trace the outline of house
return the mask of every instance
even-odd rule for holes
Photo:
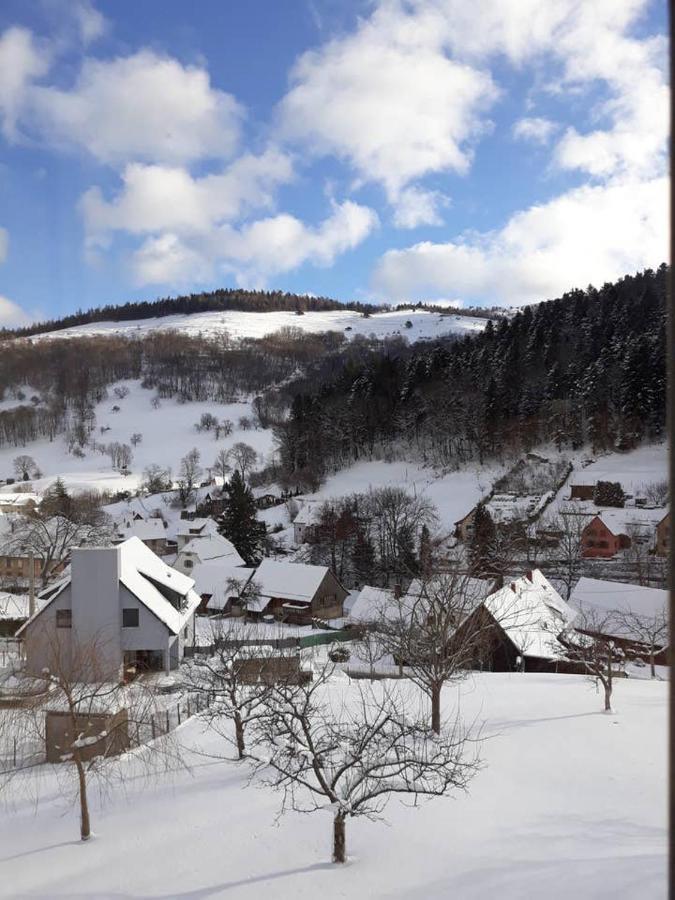
[[[180,548],[174,566],[179,571],[192,575],[192,571],[198,564],[218,561],[222,565],[231,568],[245,565],[244,561],[232,543],[218,533],[209,533],[204,536],[194,538]]]
[[[577,669],[566,660],[566,647],[560,639],[575,617],[574,611],[562,598],[540,570],[533,570],[489,595],[459,627],[454,640],[469,648],[468,662],[472,667],[494,671],[573,671]]]
[[[655,531],[655,554],[661,557],[668,557],[670,546],[670,512],[667,512],[665,516],[657,523]]]
[[[570,499],[575,500],[592,501],[595,494],[595,484],[581,483],[576,484],[572,483],[570,487]]]
[[[328,567],[274,560],[264,560],[252,575],[246,587],[250,595],[244,603],[237,604],[240,608],[235,611],[257,619],[264,614],[274,616],[277,620],[291,624],[309,625],[315,617],[323,620],[343,617],[343,601],[349,594]]]
[[[248,582],[255,569],[243,566],[229,566],[217,561],[197,564],[190,575],[195,580],[195,590],[199,595],[202,601],[198,610],[200,614],[230,614],[232,610],[232,604],[237,602],[238,596],[238,586],[242,586]]]
[[[132,537],[137,537],[151,550],[158,555],[162,556],[167,553],[167,526],[163,519],[156,517],[144,519],[139,514],[135,513],[125,517],[116,525],[115,532],[112,542],[118,544]]]
[[[273,494],[269,493],[264,493],[255,497],[255,504],[257,509],[266,509],[275,506],[282,502],[280,498]]]
[[[0,493],[0,513],[25,513],[38,507],[41,502],[41,498],[38,494],[27,492],[17,492],[15,493]]]
[[[179,552],[191,541],[197,537],[205,537],[211,534],[217,534],[217,526],[214,520],[210,518],[195,518],[191,520],[181,520],[175,534],[177,544],[177,548]]]
[[[591,620],[602,624],[602,633],[579,627],[580,631],[599,637],[611,639],[629,655],[644,655],[648,650],[629,618],[634,616],[647,620],[655,620],[667,613],[669,601],[668,590],[582,577],[577,583],[570,597],[570,606]],[[668,664],[666,648],[668,638],[665,634],[654,662],[664,665]]]
[[[387,617],[388,613],[394,615],[398,608],[395,596],[393,591],[375,587],[366,584],[358,594],[350,609],[348,617],[350,623],[357,625],[365,625],[377,622]]]
[[[185,650],[194,641],[194,614],[201,600],[193,589],[193,581],[164,563],[135,536],[121,544],[107,548],[82,548],[73,550],[70,573],[40,595],[38,611],[19,629],[17,636],[24,638],[27,671],[42,671],[54,666],[57,653],[61,665],[70,664],[79,648],[96,647],[98,672],[82,676],[83,680],[99,680],[102,676],[114,680],[139,670],[164,670],[167,674],[179,665]]]
[[[654,531],[657,524],[663,517],[663,509],[617,508],[602,508],[596,515],[591,515],[581,534],[582,555],[586,558],[611,558],[620,551],[636,546],[651,549],[654,538]]]
[[[581,535],[581,548],[582,556],[586,558],[610,558],[614,556],[621,550],[630,547],[630,540],[628,535],[620,532],[615,534],[599,515],[595,515],[584,528]]]
[[[319,520],[319,516],[321,505],[318,501],[305,501],[293,521],[293,535],[294,544],[298,545],[309,542],[314,541]]]
[[[457,538],[464,543],[470,543],[474,536],[474,524],[476,507],[475,507],[462,518],[454,523],[454,533]]]

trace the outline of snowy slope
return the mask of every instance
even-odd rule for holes
[[[246,787],[246,767],[213,758],[224,751],[223,739],[204,733],[193,720],[179,730],[183,744],[199,751],[186,754],[192,770],[179,770],[155,784],[132,776],[112,783],[112,794],[101,811],[98,791],[92,790],[94,840],[84,845],[78,841],[77,809],[59,796],[53,774],[45,773],[38,807],[20,782],[10,783],[12,810],[0,817],[0,898],[30,897],[54,900],[130,898],[201,900],[384,898],[391,900],[482,900],[496,896],[500,900],[647,897],[658,900],[666,897],[666,791],[667,683],[621,680],[614,691],[618,713],[605,715],[593,685],[578,675],[482,674],[460,687],[463,718],[484,721],[483,769],[471,784],[467,794],[406,807],[394,799],[385,810],[385,822],[350,820],[347,826],[348,865],[339,868],[330,864],[331,811],[305,815],[291,813],[275,821],[280,797],[264,788]],[[354,683],[335,682],[334,691],[354,692]],[[454,688],[444,691],[447,712],[456,699]]]
[[[325,312],[308,312],[301,316],[289,311],[263,312],[259,313],[238,311],[210,312],[170,316],[125,322],[97,322],[35,336],[29,340],[112,334],[139,336],[155,331],[173,330],[192,335],[215,335],[225,331],[233,338],[260,338],[284,327],[294,327],[310,333],[333,331],[344,332],[347,337],[374,335],[378,338],[403,334],[411,341],[436,338],[450,334],[474,334],[483,330],[487,320],[468,316],[441,315],[423,310],[410,310],[378,313],[366,318],[356,311],[345,309]],[[407,320],[413,324],[411,328],[404,327]]]

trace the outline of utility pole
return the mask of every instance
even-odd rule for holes
[[[34,553],[30,551],[29,558],[29,618],[33,617],[36,611],[35,592],[35,560]]]

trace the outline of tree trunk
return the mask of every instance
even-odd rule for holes
[[[656,678],[655,661],[655,655],[653,651],[650,654],[650,670],[652,679]]]
[[[339,812],[334,818],[333,827],[333,863],[346,863],[346,845],[345,822],[345,815]]]
[[[238,757],[241,761],[245,756],[245,751],[244,728],[241,718],[237,713],[234,718],[236,742]]]
[[[76,764],[78,776],[81,826],[81,840],[85,841],[89,839],[91,835],[87,791],[86,775],[82,762],[77,758]]]
[[[441,692],[441,685],[433,685],[431,694],[432,716],[432,729],[436,734],[440,734],[441,722],[441,712],[440,708]]]
[[[605,711],[611,711],[611,699],[612,689],[610,684],[605,684]]]

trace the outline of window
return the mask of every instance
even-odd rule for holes
[[[123,627],[127,628],[139,626],[139,610],[136,608],[123,608]]]
[[[72,628],[72,609],[58,609],[56,612],[56,628]]]
[[[193,566],[193,561],[190,559],[186,559],[184,562],[184,567],[187,568],[192,568]]]

